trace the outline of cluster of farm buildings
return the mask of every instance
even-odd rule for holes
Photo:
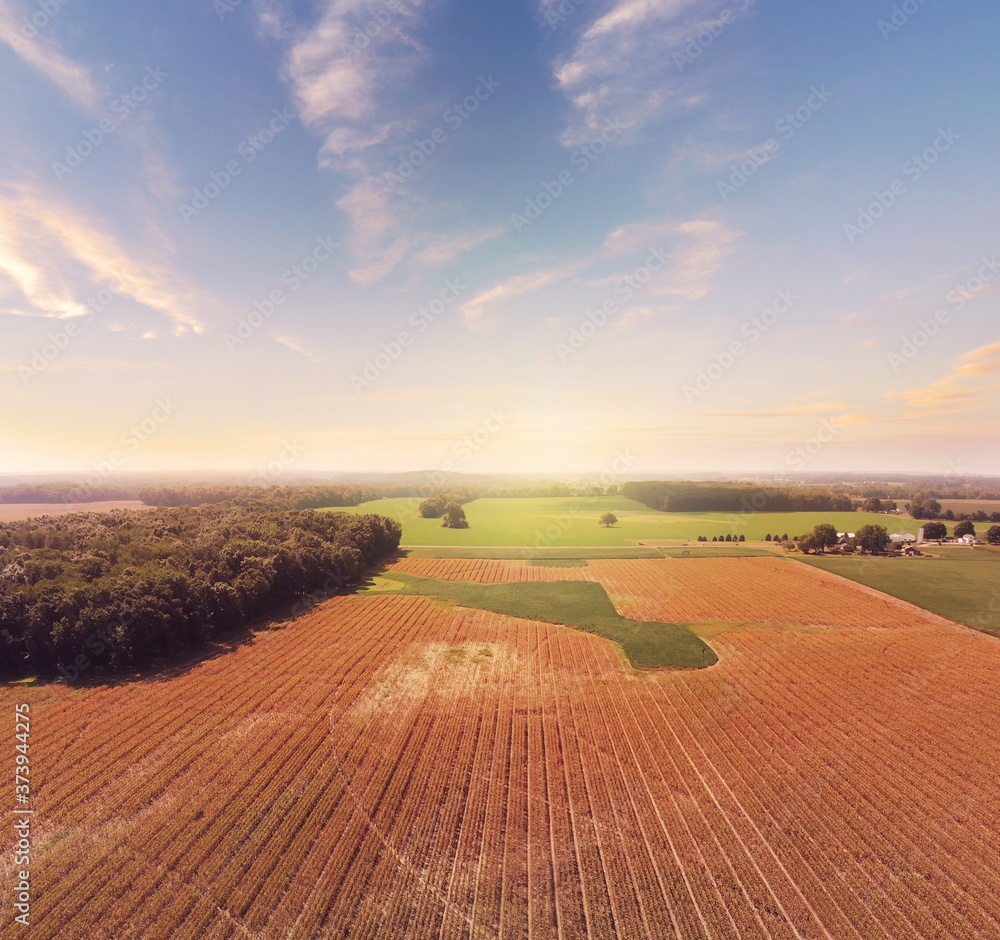
[[[890,534],[890,547],[896,550],[902,550],[904,554],[920,554],[918,544],[926,544],[924,527],[920,527],[916,536],[908,532],[899,532]],[[958,537],[951,536],[941,540],[945,544],[952,544],[973,546],[982,542],[970,534]],[[838,546],[845,546],[855,538],[855,533],[843,532],[838,532]]]

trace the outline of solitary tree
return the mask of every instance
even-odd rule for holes
[[[869,497],[862,503],[862,511],[867,512],[883,512],[883,505],[881,500],[877,497]]]
[[[986,538],[990,544],[1000,544],[1000,525],[994,525],[987,531]]]
[[[970,535],[975,536],[975,525],[970,521],[964,521],[959,523],[955,526],[954,533],[956,538],[960,538],[966,535]]]
[[[615,514],[611,512],[606,512],[600,517],[599,524],[609,527],[616,525],[618,520]]]

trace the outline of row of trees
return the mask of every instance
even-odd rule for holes
[[[23,503],[50,503],[87,502],[138,499],[139,486],[119,485],[101,485],[93,486],[77,483],[37,483],[35,484],[20,484],[0,488],[0,504]]]
[[[338,484],[294,486],[227,484],[142,486],[138,484],[110,485],[91,485],[85,482],[54,482],[50,483],[22,484],[0,488],[0,503],[62,503],[138,499],[150,506],[195,506],[226,502],[247,506],[264,506],[283,509],[294,509],[354,506],[382,495],[377,489]]]
[[[1000,489],[996,484],[996,477],[981,477],[979,483],[972,482],[971,478],[959,486],[947,484],[947,477],[920,477],[906,484],[875,483],[850,486],[850,492],[863,498],[872,497],[902,501],[917,499],[990,500],[1000,500]]]
[[[915,519],[919,519],[976,522],[993,522],[1000,523],[1000,511],[988,515],[983,509],[966,512],[956,512],[951,509],[943,510],[942,505],[937,499],[929,498],[916,498],[905,503],[905,510]]]
[[[947,526],[942,522],[932,521],[926,523],[923,527],[925,539],[941,541],[948,537]],[[969,519],[958,523],[954,528],[953,532],[954,538],[961,538],[967,535],[977,536],[975,524]],[[986,533],[986,540],[992,544],[1000,544],[1000,525],[992,525]]]
[[[145,487],[139,491],[138,498],[147,505],[172,507],[209,505],[226,502],[241,506],[291,510],[298,509],[356,506],[363,502],[380,498],[381,494],[378,490],[346,485],[273,486],[265,487],[246,485],[180,486]]]
[[[697,541],[702,542],[745,542],[745,536],[741,534],[737,537],[727,533],[724,537],[720,536],[713,536],[710,541],[708,537],[702,535],[697,537]]]
[[[649,482],[625,483],[622,487],[622,494],[627,498],[641,502],[653,509],[668,512],[726,512],[739,513],[800,511],[807,512],[851,512],[856,507],[849,496],[810,487],[764,487],[747,484],[731,484],[653,481]]]
[[[55,670],[71,676],[91,666],[113,670],[145,666],[223,636],[259,616],[306,595],[336,593],[399,546],[400,524],[380,516],[248,508],[225,503],[193,508],[158,509],[140,512],[82,513],[34,519],[0,525],[0,672],[14,676]]]

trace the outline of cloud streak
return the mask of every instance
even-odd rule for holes
[[[95,84],[88,68],[65,56],[57,42],[35,30],[35,35],[30,38],[25,38],[23,20],[29,11],[10,0],[0,0],[0,40],[10,47],[22,60],[42,74],[85,110],[93,114],[98,113],[102,95]]]
[[[724,5],[716,0],[616,0],[584,30],[569,54],[554,63],[553,73],[559,88],[572,104],[576,113],[562,137],[566,145],[575,146],[584,142],[610,118],[619,118],[626,127],[637,129],[650,122],[670,107],[682,106],[687,100],[687,94],[680,83],[671,53],[682,51],[691,33],[713,21],[712,16]],[[543,0],[543,13],[553,5],[548,0]]]
[[[886,392],[886,398],[905,402],[909,411],[902,416],[909,418],[919,418],[931,416],[963,413],[985,407],[990,396],[1000,390],[1000,385],[978,385],[961,381],[965,379],[973,380],[981,376],[1000,371],[1000,341],[974,349],[960,357],[950,374],[926,387],[899,392]]]
[[[568,279],[601,262],[647,252],[665,243],[669,246],[669,259],[661,276],[643,288],[644,296],[697,300],[709,293],[712,276],[721,268],[733,242],[742,234],[717,220],[695,219],[680,223],[665,221],[647,221],[620,226],[608,233],[600,249],[568,263],[513,276],[495,283],[469,300],[461,310],[467,323],[480,320],[488,308]],[[590,288],[607,288],[618,282],[623,274],[617,272],[586,283]]]
[[[435,0],[388,0],[379,8],[361,0],[335,0],[325,6],[318,21],[306,29],[288,29],[284,16],[269,6],[259,13],[260,26],[272,34],[291,38],[283,71],[304,125],[324,138],[317,157],[321,167],[340,173],[349,187],[336,203],[349,219],[351,250],[360,262],[349,274],[358,284],[375,284],[409,259],[415,264],[441,264],[500,232],[465,232],[434,240],[408,230],[400,211],[410,196],[387,189],[384,175],[402,146],[419,127],[419,115],[401,98],[400,89],[412,87],[430,58],[419,39],[422,22]]]
[[[161,264],[145,260],[135,246],[123,247],[109,231],[103,230],[93,217],[80,215],[73,206],[26,185],[7,188],[0,203],[0,277],[22,294],[31,309],[25,312],[8,303],[6,312],[64,319],[85,316],[88,312],[86,296],[99,285],[116,282],[116,293],[128,297],[170,319],[174,334],[202,331],[194,292],[183,288],[184,279]]]

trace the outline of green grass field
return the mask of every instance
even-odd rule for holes
[[[615,609],[603,586],[594,582],[571,582],[488,584],[430,579],[394,572],[389,577],[377,577],[363,592],[394,590],[431,597],[441,602],[482,609],[521,618],[565,625],[596,633],[619,645],[634,668],[701,668],[718,662],[715,652],[689,628],[678,624],[633,621],[622,617]]]
[[[713,543],[699,545],[696,543],[689,546],[682,546],[664,547],[659,550],[660,556],[675,558],[740,557],[750,557],[771,556],[784,553],[777,543],[772,549],[769,543],[763,543],[769,547],[760,547],[760,543],[725,543],[721,544]]]
[[[395,519],[403,525],[402,544],[414,546],[519,546],[557,548],[577,546],[625,547],[635,541],[694,541],[700,534],[708,537],[743,534],[748,541],[762,541],[766,534],[802,535],[819,523],[830,522],[840,531],[854,531],[866,523],[884,525],[891,531],[917,532],[918,523],[911,519],[861,513],[764,513],[746,514],[710,513],[660,513],[622,497],[533,498],[479,499],[464,505],[470,528],[462,530],[444,529],[438,520],[420,518],[418,512],[419,499],[381,499],[339,511],[381,514]],[[598,523],[600,515],[610,510],[620,520],[615,527],[605,528]]]
[[[931,547],[931,551],[943,557],[823,557],[794,555],[796,559],[819,567],[902,599],[940,615],[1000,637],[1000,549],[978,548],[943,548]]]

